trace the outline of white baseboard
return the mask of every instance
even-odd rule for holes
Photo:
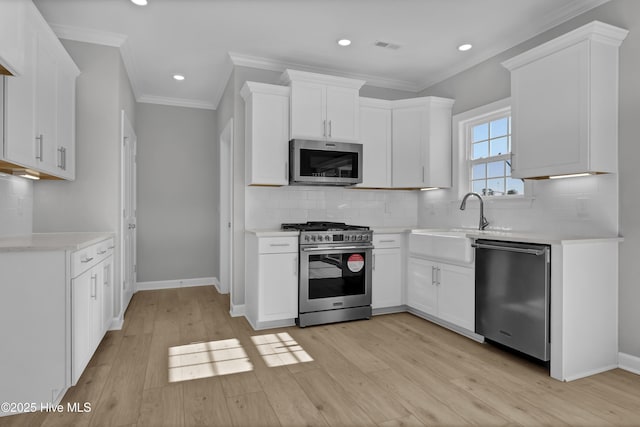
[[[188,287],[212,285],[215,286],[217,279],[214,277],[206,277],[204,278],[183,279],[175,280],[143,282],[137,282],[137,291],[166,289]]]
[[[230,311],[230,315],[233,317],[240,317],[245,315],[245,306],[244,304],[240,305],[235,305],[231,303]]]
[[[119,318],[113,318],[109,327],[108,330],[121,330],[124,322],[124,320]]]
[[[619,362],[618,360],[619,368],[639,375],[640,375],[640,357],[620,352],[619,355]]]

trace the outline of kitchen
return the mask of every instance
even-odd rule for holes
[[[77,100],[78,179],[72,182],[39,182],[3,192],[23,191],[25,216],[8,216],[5,235],[24,234],[32,228],[38,232],[117,230],[119,226],[118,203],[119,150],[110,141],[119,139],[119,112],[123,107],[134,123],[138,139],[138,208],[139,212],[138,289],[181,286],[181,282],[207,284],[220,274],[218,240],[219,190],[210,184],[220,180],[210,161],[221,162],[209,135],[220,135],[233,116],[235,183],[233,189],[234,284],[231,307],[244,305],[244,249],[245,229],[277,229],[281,223],[332,220],[373,227],[446,228],[477,228],[478,210],[472,201],[465,212],[458,209],[461,200],[457,189],[420,192],[405,190],[357,190],[315,187],[260,188],[244,186],[244,101],[239,93],[246,80],[279,85],[282,72],[257,69],[238,57],[217,110],[172,107],[136,101],[128,86],[125,70],[117,48],[69,40],[63,43],[82,72],[78,79]],[[537,181],[532,184],[535,199],[486,202],[485,213],[493,229],[619,235],[625,236],[620,246],[620,353],[627,355],[627,367],[637,368],[632,355],[640,354],[634,332],[637,291],[634,279],[634,225],[637,221],[634,193],[630,183],[637,181],[633,160],[633,107],[639,91],[633,77],[638,67],[633,57],[636,8],[631,2],[611,1],[576,18],[422,92],[396,91],[364,86],[359,95],[374,98],[400,99],[431,95],[454,99],[453,116],[510,96],[508,71],[499,63],[596,19],[631,31],[620,47],[619,174],[554,181]],[[176,154],[175,140],[192,145]],[[33,200],[33,225],[29,224],[29,200]],[[181,172],[166,174],[170,166]]]

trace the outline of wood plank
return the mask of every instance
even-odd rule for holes
[[[226,426],[231,425],[231,418],[221,383],[218,378],[208,378],[206,379],[186,381],[182,383],[183,387],[184,405],[184,421],[185,427],[206,426]]]
[[[410,415],[399,419],[391,420],[386,422],[377,424],[380,427],[423,427],[427,425],[424,424],[413,415]]]
[[[280,423],[269,403],[265,393],[261,392],[257,392],[231,397],[227,397],[227,402],[233,425],[240,427],[252,426],[259,427],[280,426]]]
[[[174,384],[164,387],[144,390],[141,404],[140,413],[136,425],[138,427],[182,427],[184,423],[183,390],[181,384]]]
[[[374,424],[373,420],[360,408],[354,399],[340,384],[330,377],[324,369],[317,369],[300,372],[293,375],[311,401],[329,424],[333,426],[370,426]]]

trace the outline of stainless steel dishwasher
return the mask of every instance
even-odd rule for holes
[[[475,306],[475,331],[487,339],[514,349],[543,361],[550,360],[550,246],[546,245],[519,243],[479,239],[472,246],[476,249],[475,274],[476,287]]]

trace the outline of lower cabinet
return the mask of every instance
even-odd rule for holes
[[[402,248],[403,236],[400,234],[374,234],[373,240],[374,246],[373,255],[372,278],[372,308],[377,309],[395,307],[399,307],[403,305],[402,284],[403,279]]]
[[[298,270],[299,266],[298,245],[298,237],[259,237],[254,234],[248,234],[246,248],[246,288],[245,292],[246,316],[254,329],[293,324],[294,319],[298,317]]]
[[[408,264],[407,306],[462,328],[473,331],[475,322],[475,285],[474,268],[437,262],[421,258],[411,257]]]
[[[72,278],[71,284],[72,304],[72,385],[75,385],[86,367],[109,327],[113,316],[113,285],[112,281],[113,273],[113,240],[108,241],[92,246],[80,252],[76,252],[72,257]]]

